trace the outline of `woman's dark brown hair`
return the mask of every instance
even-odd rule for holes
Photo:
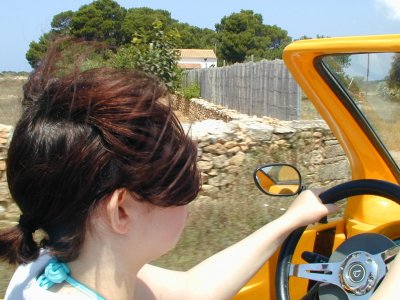
[[[57,77],[57,62],[62,54],[55,45],[47,56],[33,73],[24,88],[24,101],[26,108],[14,131],[8,154],[7,165],[7,176],[11,195],[21,209],[20,223],[15,227],[0,232],[0,258],[13,263],[25,263],[38,258],[40,247],[44,247],[61,260],[70,261],[78,257],[90,214],[101,200],[118,188],[125,188],[135,193],[141,201],[146,201],[159,206],[174,206],[187,204],[196,197],[199,190],[199,175],[196,165],[196,146],[184,132],[179,122],[164,99],[166,88],[153,77],[139,72],[106,68],[99,68]],[[33,232],[40,228],[49,236],[38,245],[33,238]]]

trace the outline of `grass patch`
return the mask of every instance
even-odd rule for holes
[[[19,77],[1,76],[0,79],[0,124],[9,125],[14,126],[20,117],[22,110],[21,102],[22,96],[22,87],[28,78],[24,77]]]
[[[300,119],[303,120],[314,120],[318,119],[318,120],[322,119],[321,115],[318,112],[314,106],[308,98],[303,94],[300,101]]]

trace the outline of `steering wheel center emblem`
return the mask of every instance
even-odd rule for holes
[[[355,283],[358,283],[362,281],[365,277],[366,271],[364,267],[361,263],[353,263],[349,268],[348,274],[348,278]]]
[[[340,268],[339,275],[341,284],[344,290],[345,290],[356,295],[363,295],[367,293],[376,285],[378,278],[378,266],[371,255],[369,253],[361,251],[357,251],[359,252],[354,252],[347,256]]]

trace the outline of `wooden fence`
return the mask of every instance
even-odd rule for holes
[[[266,60],[255,63],[251,62],[218,68],[198,69],[190,70],[185,73],[183,85],[185,86],[195,83],[200,85],[202,98],[230,109],[234,109],[242,113],[250,115],[255,115],[259,117],[267,116],[284,120],[294,120],[299,119],[300,93],[299,87],[285,66],[282,60],[267,61]]]

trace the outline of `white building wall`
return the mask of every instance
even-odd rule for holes
[[[199,58],[182,58],[179,60],[179,64],[200,64],[202,68],[217,67],[217,59],[215,58],[207,58],[206,60]]]

